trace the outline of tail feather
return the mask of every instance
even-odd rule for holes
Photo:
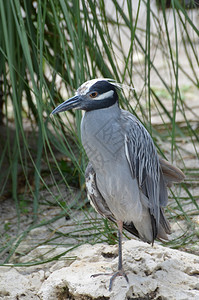
[[[165,182],[168,187],[171,187],[172,183],[176,183],[181,182],[185,179],[185,176],[183,172],[178,168],[174,166],[165,160],[161,158],[159,158],[160,165],[161,167]]]
[[[171,228],[169,223],[164,214],[164,212],[163,208],[160,208],[160,219],[158,229],[157,239],[162,240],[168,240],[167,234],[171,234]]]

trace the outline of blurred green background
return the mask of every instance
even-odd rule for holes
[[[10,262],[16,265],[33,265],[57,259],[73,248],[85,242],[93,243],[106,242],[111,244],[116,242],[115,226],[100,218],[89,205],[85,192],[84,175],[87,159],[81,144],[80,135],[81,112],[67,112],[53,118],[50,114],[54,107],[73,95],[78,87],[86,80],[101,77],[112,78],[121,83],[135,87],[134,91],[125,87],[120,97],[121,106],[135,114],[144,124],[152,136],[160,154],[182,169],[186,175],[185,182],[172,188],[169,193],[169,204],[166,211],[174,232],[166,246],[198,253],[199,219],[198,215],[199,195],[199,71],[199,13],[197,1],[148,1],[139,1],[89,0],[85,1],[47,0],[41,1],[9,0],[0,2],[0,168],[0,210],[1,214],[0,229],[0,260],[2,264]],[[34,252],[41,245],[48,246],[41,257]]]

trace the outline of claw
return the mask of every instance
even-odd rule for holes
[[[126,274],[123,270],[119,270],[113,274],[110,280],[109,289],[110,292],[112,290],[112,286],[113,282],[117,276],[123,276],[126,280],[127,283],[129,283],[129,282],[128,278]]]
[[[128,278],[126,274],[123,270],[118,270],[117,272],[113,273],[100,273],[91,275],[91,277],[95,277],[103,275],[107,275],[111,276],[109,286],[109,291],[113,290],[112,289],[113,282],[117,276],[123,276],[128,284],[129,282]]]

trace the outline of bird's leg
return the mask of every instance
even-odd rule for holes
[[[110,278],[109,291],[113,290],[112,289],[112,285],[114,280],[117,276],[123,276],[126,280],[128,284],[129,282],[128,278],[127,276],[123,270],[122,261],[122,236],[123,222],[121,221],[117,221],[118,229],[118,271],[114,273],[101,273],[92,275],[92,277],[96,277],[100,275],[112,275],[111,280]]]
[[[124,277],[126,280],[128,284],[129,282],[128,278],[126,274],[123,270],[122,259],[122,238],[123,222],[121,221],[117,221],[118,229],[118,271],[111,276],[109,287],[109,291],[111,291],[113,282],[116,277],[119,276],[124,276]]]
[[[123,222],[121,221],[117,221],[118,229],[118,270],[122,270],[122,238]]]

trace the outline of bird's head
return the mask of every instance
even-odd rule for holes
[[[51,112],[54,114],[72,109],[76,109],[88,111],[105,108],[109,107],[118,102],[117,87],[118,87],[116,83],[107,79],[93,79],[82,84],[78,89],[75,96],[69,99],[62,103]]]

